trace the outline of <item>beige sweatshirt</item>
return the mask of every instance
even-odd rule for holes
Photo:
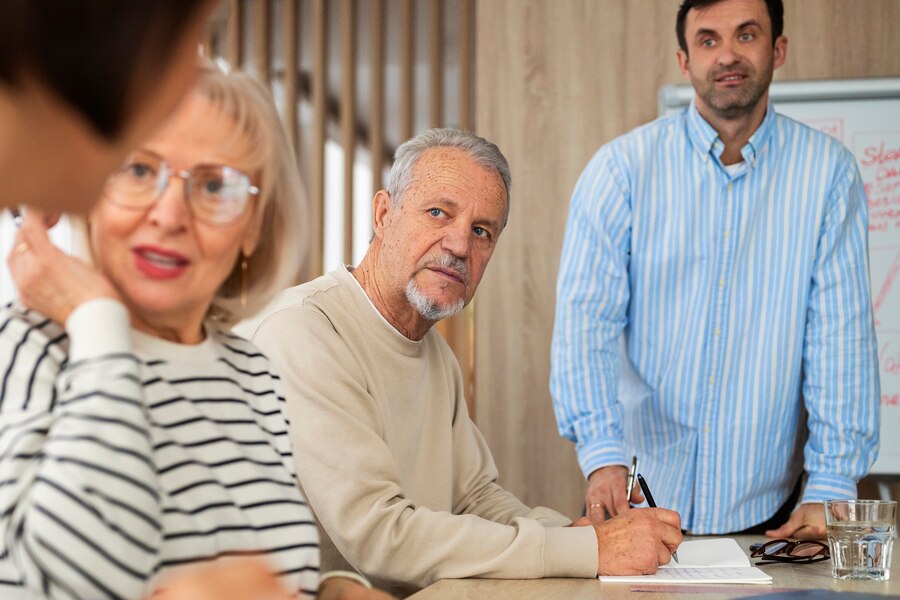
[[[459,365],[443,338],[433,329],[418,343],[403,336],[383,318],[344,266],[309,283],[284,291],[253,332],[252,340],[268,355],[283,379],[297,474],[321,527],[322,570],[351,567],[395,594],[403,595],[443,578],[483,577],[494,578],[593,577],[597,568],[597,540],[592,527],[562,527],[571,521],[548,508],[530,509],[496,483],[498,473],[485,442],[467,414]]]

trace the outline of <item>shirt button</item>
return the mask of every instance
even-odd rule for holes
[[[704,427],[704,431],[705,433],[709,433],[710,431],[710,429],[709,425],[705,425]]]
[[[733,187],[732,183],[730,183],[727,185],[727,189],[729,192],[732,191],[732,187]]]
[[[729,230],[727,230],[724,232],[724,236],[726,239],[731,237],[729,236],[731,235]]]
[[[719,282],[719,286],[720,288],[724,288],[725,286],[725,281],[724,279],[720,279]]]
[[[714,385],[715,380],[714,377],[711,376],[709,379],[709,383],[710,385]]]
[[[714,335],[717,337],[719,337],[721,332],[719,328],[715,328],[714,331]]]

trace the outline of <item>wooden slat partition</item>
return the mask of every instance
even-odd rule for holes
[[[471,129],[474,125],[473,88],[474,72],[475,0],[321,0],[226,0],[227,22],[220,22],[208,45],[212,53],[220,52],[235,69],[246,68],[270,86],[282,85],[279,94],[285,127],[301,161],[310,204],[310,253],[305,275],[314,277],[323,271],[325,235],[342,235],[339,259],[349,264],[353,258],[354,170],[358,146],[368,147],[371,156],[373,191],[382,189],[385,169],[389,166],[394,146],[421,132],[421,127],[458,126]],[[440,329],[460,359],[471,401],[474,309],[471,305],[461,314],[440,324]],[[325,178],[325,148],[330,139],[340,143],[345,159],[342,171],[343,195],[334,195]],[[338,233],[324,231],[326,192],[330,201],[343,204],[343,220]],[[356,106],[357,76],[363,64],[371,73],[365,107]],[[427,66],[425,94],[416,95],[417,66]],[[459,114],[448,123],[448,97],[458,102]],[[445,79],[445,67],[457,61],[459,78]],[[452,19],[460,38],[448,40],[447,19]],[[358,48],[361,26],[370,35],[365,49]],[[367,15],[369,22],[359,25],[360,15]],[[389,55],[396,70],[385,67]],[[419,21],[427,31],[417,31]],[[455,48],[451,55],[445,48]]]
[[[430,26],[429,87],[429,127],[440,127],[444,125],[443,110],[443,42],[444,38],[443,31],[443,0],[432,0]]]
[[[310,194],[312,227],[312,242],[310,248],[310,274],[322,273],[323,265],[325,174],[325,127],[327,116],[327,97],[326,92],[327,80],[326,61],[328,45],[327,34],[327,0],[312,0],[313,57],[312,90],[313,117],[312,156],[310,177],[311,183]]]
[[[284,104],[284,114],[285,126],[290,140],[294,148],[298,149],[300,136],[299,131],[297,114],[299,109],[298,100],[297,80],[299,60],[298,50],[299,46],[298,31],[298,5],[294,0],[289,0],[283,3],[282,21],[284,44],[284,94],[283,98]]]
[[[342,12],[342,84],[340,108],[341,144],[344,152],[343,177],[344,184],[343,237],[343,264],[351,264],[353,260],[352,252],[353,244],[353,190],[356,137],[355,123],[356,119],[355,85],[356,71],[355,49],[356,27],[356,13],[355,0],[342,0],[341,6]]]
[[[374,193],[382,188],[382,182],[384,143],[384,68],[385,53],[384,44],[385,13],[383,0],[370,0],[371,12],[371,38],[370,59],[371,77],[369,131],[369,147],[372,164],[372,187]]]
[[[399,104],[400,120],[400,139],[404,141],[412,137],[414,125],[414,76],[413,69],[415,12],[412,0],[401,0],[398,21],[399,31],[400,67],[400,100]]]
[[[242,3],[237,0],[229,0],[229,14],[226,29],[226,60],[231,67],[236,69],[241,67],[243,42],[242,35]]]
[[[250,4],[253,10],[253,22],[254,32],[253,39],[255,48],[254,51],[254,62],[256,75],[258,79],[268,85],[270,80],[269,73],[269,53],[270,43],[269,36],[270,32],[269,21],[269,2],[266,0],[260,0]]]
[[[474,60],[473,55],[474,33],[474,0],[459,0],[459,79],[458,83],[459,105],[459,127],[463,129],[472,130],[474,126],[473,111],[473,86]]]

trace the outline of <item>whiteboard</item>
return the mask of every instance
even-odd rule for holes
[[[869,235],[870,281],[878,347],[881,388],[881,445],[878,459],[871,470],[871,474],[900,474],[900,78],[787,82],[774,82],[770,88],[770,97],[777,111],[833,136],[846,145],[857,159],[865,186],[869,211]],[[695,93],[690,85],[664,86],[659,92],[659,111],[662,116],[688,106]]]

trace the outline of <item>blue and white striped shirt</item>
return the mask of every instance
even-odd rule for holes
[[[803,468],[809,475],[803,502],[856,497],[856,481],[867,473],[877,454],[879,392],[875,336],[868,284],[866,200],[858,169],[850,152],[832,138],[776,113],[770,104],[763,122],[742,151],[744,161],[730,173],[719,160],[725,145],[694,107],[643,126],[601,148],[585,169],[573,193],[559,275],[550,385],[561,434],[577,443],[579,463],[585,475],[604,465],[624,464],[634,451],[659,505],[680,511],[683,527],[698,534],[738,531],[769,519],[786,500]]]

